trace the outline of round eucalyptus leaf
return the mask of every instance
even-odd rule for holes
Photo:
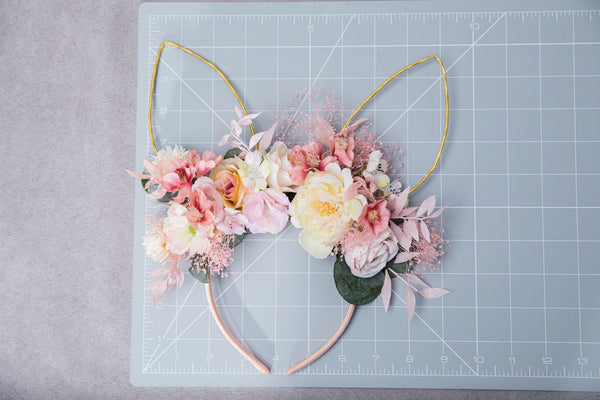
[[[237,156],[241,153],[241,149],[237,148],[231,148],[225,153],[224,158],[225,159],[233,158]]]
[[[363,278],[353,275],[349,267],[342,257],[338,257],[334,265],[334,280],[339,294],[349,303],[356,305],[362,305],[370,303],[378,297],[381,292],[384,282],[384,274],[382,270],[371,278]]]

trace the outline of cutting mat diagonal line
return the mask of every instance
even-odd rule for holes
[[[339,48],[340,43],[343,38],[345,33],[353,21],[355,15],[352,15],[337,40],[335,44],[329,53],[319,71],[310,86],[302,100],[296,109],[289,123],[284,132],[284,134],[287,133],[299,111],[312,91],[317,81],[320,77],[325,68],[328,64],[335,50]]]
[[[188,293],[183,301],[178,307],[176,312],[167,328],[165,330],[162,336],[163,337],[167,336],[168,333],[171,327],[172,327],[184,306],[198,284],[199,280],[195,280],[194,284]]]
[[[442,75],[441,75],[415,99],[405,111],[400,114],[384,131],[378,138],[382,138],[397,123],[416,105],[418,101],[434,87],[442,79]],[[477,45],[480,40],[485,37],[488,32],[501,20],[506,17],[506,13],[504,13],[496,20],[491,24],[489,28],[484,31],[481,36],[468,47],[450,66],[445,69],[447,73],[467,54],[474,49],[475,45]]]
[[[468,369],[476,376],[480,375],[453,349],[453,347],[448,344],[421,316],[416,312],[413,314],[437,337],[440,342],[446,346],[464,365],[468,367]],[[394,290],[392,290],[393,294],[406,306],[406,301]]]
[[[227,128],[229,131],[229,125],[210,105],[189,85],[163,58],[159,61],[166,66],[184,86],[201,101],[203,105],[213,113]],[[157,51],[152,48],[151,50],[154,54],[156,56]]]
[[[279,233],[276,239],[272,241],[269,245],[265,247],[263,251],[231,282],[223,289],[219,295],[215,297],[215,302],[221,298],[245,273],[257,263],[261,256],[263,256],[277,241],[284,234],[291,229],[292,225],[290,223],[283,231]],[[191,321],[189,325],[179,333],[179,335],[172,340],[156,357],[149,360],[143,370],[143,372],[147,372],[148,369],[184,334],[208,311],[208,306],[206,306],[195,319]],[[239,340],[243,341],[243,337]],[[156,348],[154,352],[156,354]]]

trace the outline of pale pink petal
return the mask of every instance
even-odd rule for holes
[[[391,217],[395,219],[402,216],[402,212],[407,202],[408,196],[410,191],[410,187],[406,187],[398,196],[393,196],[388,204],[390,204],[390,208],[392,212]]]
[[[413,215],[417,209],[416,207],[409,207],[404,209],[399,213],[398,218],[406,217],[410,217],[412,213]]]
[[[423,215],[427,212],[428,214],[432,212],[435,207],[435,195],[433,195],[424,200],[418,209],[417,213],[417,217],[419,217]]]
[[[335,133],[333,127],[325,120],[321,116],[316,116],[313,120],[314,130],[315,136],[318,141],[325,144],[329,144],[331,138]]]
[[[167,192],[166,189],[162,188],[157,189],[157,190],[147,194],[151,198],[156,199],[160,199],[164,197]]]
[[[398,197],[400,202],[403,208],[405,206],[408,199],[408,197],[410,193],[410,186],[407,186],[401,193]]]
[[[409,235],[416,241],[418,242],[419,240],[419,234],[416,223],[414,220],[406,220],[403,225],[404,231]]]
[[[421,221],[420,226],[423,237],[428,241],[426,242],[431,242],[431,240],[429,230],[425,221]]]
[[[249,144],[249,146],[250,148],[254,147],[260,140],[264,135],[267,132],[262,132],[254,134],[250,139]]]
[[[155,167],[154,165],[151,161],[146,158],[143,159],[143,164],[146,170],[151,174],[153,174],[154,169],[155,171]]]
[[[449,293],[450,293],[450,291],[442,288],[429,287],[427,288],[421,289],[419,292],[423,297],[427,299],[431,299],[443,296]]]
[[[178,174],[174,172],[171,172],[164,175],[161,180],[161,185],[168,191],[173,191],[180,187],[182,183],[180,178]]]
[[[410,285],[407,284],[406,293],[405,295],[406,299],[406,306],[409,319],[410,320],[411,320],[414,314],[416,302],[415,296],[411,289]]]
[[[157,306],[161,299],[163,294],[167,289],[167,284],[168,284],[167,280],[158,280],[149,285],[146,289],[152,291],[153,303],[155,307]]]
[[[253,119],[254,119],[260,115],[260,113],[255,113],[257,114],[249,114],[245,116],[244,116],[237,121],[239,125],[244,126],[251,124]]]
[[[338,161],[338,159],[336,157],[332,156],[328,156],[326,157],[320,161],[319,169],[322,171],[324,171],[327,166],[328,165],[332,163],[337,163]]]
[[[229,139],[231,135],[229,134],[227,134],[222,137],[218,144],[218,146],[224,146],[227,142]]]
[[[334,155],[342,164],[348,167],[352,167],[352,161],[348,156],[347,151],[335,150]]]
[[[267,130],[262,138],[259,143],[259,150],[264,151],[269,147],[272,141],[277,125],[277,123],[275,123]]]
[[[242,132],[242,129],[240,125],[235,120],[231,120],[230,124],[232,132],[239,136]]]
[[[343,200],[344,202],[348,202],[359,194],[358,191],[360,184],[359,182],[354,182],[345,189],[343,196]]]
[[[168,274],[169,272],[170,271],[164,268],[157,268],[153,270],[148,276],[154,277],[159,276],[163,276]]]
[[[145,179],[149,178],[152,176],[150,175],[144,174],[129,170],[126,170],[130,175],[136,178]]]
[[[417,276],[415,274],[409,273],[408,274],[404,274],[405,277],[409,282],[426,287],[431,287],[423,281]]]
[[[441,208],[428,216],[430,218],[435,218],[442,214],[442,213],[446,208],[446,206],[445,206]]]
[[[235,104],[234,108],[236,115],[238,118],[239,119],[243,118],[243,114],[240,108],[236,105]]]
[[[384,285],[383,283],[381,294],[385,311],[387,312],[389,305],[391,297],[391,279],[389,275],[387,270],[386,269],[384,276]]]
[[[392,231],[396,237],[398,241],[400,246],[405,250],[408,251],[412,242],[412,237],[411,239],[410,235],[405,234],[399,226],[392,222],[390,222],[390,227]]]
[[[174,270],[175,280],[176,280],[178,289],[181,288],[182,285],[184,281],[184,275],[182,271],[178,268],[175,266]]]
[[[350,125],[340,132],[341,133],[350,133],[354,131],[358,126],[367,120],[367,118],[363,118]]]
[[[394,261],[394,263],[401,263],[409,261],[416,257],[416,256],[420,254],[419,252],[399,252],[398,255]]]
[[[232,141],[227,144],[231,147],[236,147],[242,149],[244,148],[244,144],[242,142],[238,141]],[[241,157],[241,154],[240,155]]]

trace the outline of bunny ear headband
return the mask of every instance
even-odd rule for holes
[[[300,245],[314,258],[335,257],[333,275],[338,292],[349,304],[345,317],[333,336],[314,354],[287,370],[291,374],[305,367],[323,355],[341,336],[350,322],[356,306],[370,303],[381,295],[386,312],[391,298],[391,278],[399,278],[406,286],[405,301],[409,318],[414,314],[416,292],[428,299],[446,295],[448,290],[428,286],[418,274],[438,263],[444,242],[433,220],[444,210],[435,208],[435,196],[429,197],[417,207],[408,207],[409,196],[427,180],[438,164],[446,141],[449,112],[446,71],[440,58],[432,55],[421,59],[399,70],[378,86],[353,112],[338,132],[323,116],[313,115],[311,130],[313,139],[307,143],[298,144],[277,133],[275,124],[265,131],[257,133],[252,123],[259,114],[249,114],[233,85],[218,67],[198,54],[173,42],[163,42],[158,49],[151,80],[148,117],[150,138],[155,154],[151,159],[144,159],[144,173],[128,172],[140,180],[149,197],[169,204],[166,215],[159,219],[149,221],[144,242],[147,254],[156,262],[167,265],[153,270],[149,276],[162,277],[149,285],[156,306],[164,292],[174,286],[181,287],[184,277],[177,262],[189,262],[189,273],[205,284],[207,300],[214,319],[224,336],[259,371],[269,375],[269,368],[249,352],[232,334],[219,314],[212,291],[212,278],[217,275],[224,276],[233,258],[233,248],[251,233],[278,233],[290,222],[301,230],[299,238]],[[403,188],[399,181],[390,181],[391,169],[382,144],[374,135],[359,136],[364,120],[352,121],[371,99],[399,75],[429,60],[436,60],[442,70],[445,104],[445,122],[439,149],[431,167],[416,186]],[[222,156],[209,151],[186,150],[180,146],[157,149],[152,127],[152,107],[158,67],[163,49],[168,45],[188,53],[206,64],[220,76],[241,106],[236,109],[237,119],[231,120],[231,131],[223,136],[219,144],[231,147]],[[242,138],[245,125],[253,133],[247,142]]]

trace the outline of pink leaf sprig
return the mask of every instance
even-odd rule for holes
[[[254,134],[250,139],[248,145],[241,137],[243,127],[251,124],[254,119],[258,117],[260,113],[244,115],[236,105],[235,110],[238,120],[231,120],[230,123],[231,130],[229,134],[224,135],[219,142],[219,146],[229,145],[240,149],[244,153],[250,152],[253,147],[258,146],[258,150],[263,153],[267,150],[270,145],[274,135],[277,124],[273,124],[268,130]]]
[[[390,194],[388,202],[388,207],[391,211],[390,220],[390,228],[398,240],[399,244],[405,251],[399,253],[395,262],[398,263],[409,261],[418,256],[419,252],[410,252],[412,241],[419,242],[423,237],[427,242],[431,242],[431,234],[426,221],[437,217],[444,211],[446,207],[435,210],[436,204],[436,200],[435,195],[429,197],[423,201],[419,207],[407,207],[408,197],[410,191],[410,187],[406,187],[400,194]],[[402,220],[399,222],[394,222],[394,220]]]
[[[388,274],[388,270],[404,282],[406,283],[405,301],[409,319],[412,319],[415,311],[416,301],[415,292],[427,299],[431,299],[443,296],[451,292],[449,290],[442,288],[432,287],[426,283],[415,274],[411,273],[400,274],[389,267],[385,272],[384,284],[381,293],[385,311],[388,309],[391,296],[391,280]]]
[[[184,279],[184,274],[177,266],[177,261],[175,261],[170,264],[168,269],[162,268],[156,268],[148,275],[152,277],[163,276],[167,275],[166,279],[163,279],[152,282],[146,289],[152,291],[153,303],[156,308],[166,290],[172,288],[175,283],[177,284],[177,288],[179,289],[183,283]]]

